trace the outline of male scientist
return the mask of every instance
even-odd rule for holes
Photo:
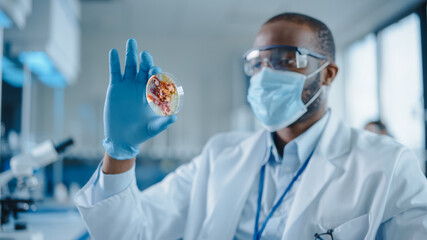
[[[136,41],[131,38],[127,43],[124,75],[120,69],[118,52],[114,48],[110,53],[110,81],[105,103],[104,114],[105,137],[103,144],[106,153],[102,163],[89,181],[76,196],[76,203],[92,237],[96,239],[146,239],[150,240],[179,239],[193,240],[204,239],[220,240],[227,239],[280,239],[284,240],[341,239],[347,240],[376,239],[427,239],[427,182],[419,167],[417,159],[412,152],[392,139],[349,127],[339,120],[327,106],[328,89],[339,70],[334,63],[335,48],[332,34],[325,24],[311,17],[294,13],[283,13],[272,18],[262,25],[255,39],[253,48],[244,55],[244,71],[251,78],[247,98],[256,117],[265,129],[252,134],[236,133],[219,134],[210,139],[201,153],[190,162],[178,168],[159,183],[141,192],[136,185],[134,167],[139,145],[164,130],[176,120],[176,116],[160,117],[151,110],[145,98],[145,88],[148,77],[161,71],[147,52],[141,52],[139,68]]]

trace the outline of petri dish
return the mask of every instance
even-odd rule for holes
[[[150,107],[157,115],[162,116],[168,116],[179,112],[183,105],[184,95],[184,91],[182,86],[178,80],[170,73],[159,73],[154,75],[148,80],[146,88],[146,97]]]

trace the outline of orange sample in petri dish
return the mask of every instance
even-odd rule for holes
[[[159,73],[154,75],[148,80],[146,88],[146,97],[149,104],[151,108],[154,112],[160,116],[167,116],[178,113],[182,106],[183,105],[184,93],[182,85],[180,84],[174,76],[168,73]]]

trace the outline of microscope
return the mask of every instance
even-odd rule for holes
[[[26,153],[19,154],[11,158],[10,163],[10,169],[0,173],[0,188],[6,186],[12,179],[16,178],[17,180],[18,186],[31,188],[37,185],[37,179],[34,178],[34,171],[38,169],[43,168],[59,159],[58,158],[60,153],[64,152],[67,148],[73,144],[73,140],[70,138],[55,146],[49,139],[37,145],[28,152]],[[5,224],[9,222],[10,214],[17,220],[19,212],[24,212],[32,210],[35,210],[35,200],[31,198],[25,198],[6,196],[5,197],[1,196],[0,200],[1,210],[1,217],[0,228]],[[0,229],[0,240],[4,239],[13,240],[43,240],[43,236],[41,232],[35,231],[27,231],[25,223],[15,223],[14,231],[6,232]]]

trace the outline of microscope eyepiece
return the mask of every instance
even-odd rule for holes
[[[74,144],[74,142],[72,138],[70,138],[62,142],[55,146],[55,151],[56,149],[57,153],[61,153],[65,151],[65,149],[66,149],[70,146]]]

